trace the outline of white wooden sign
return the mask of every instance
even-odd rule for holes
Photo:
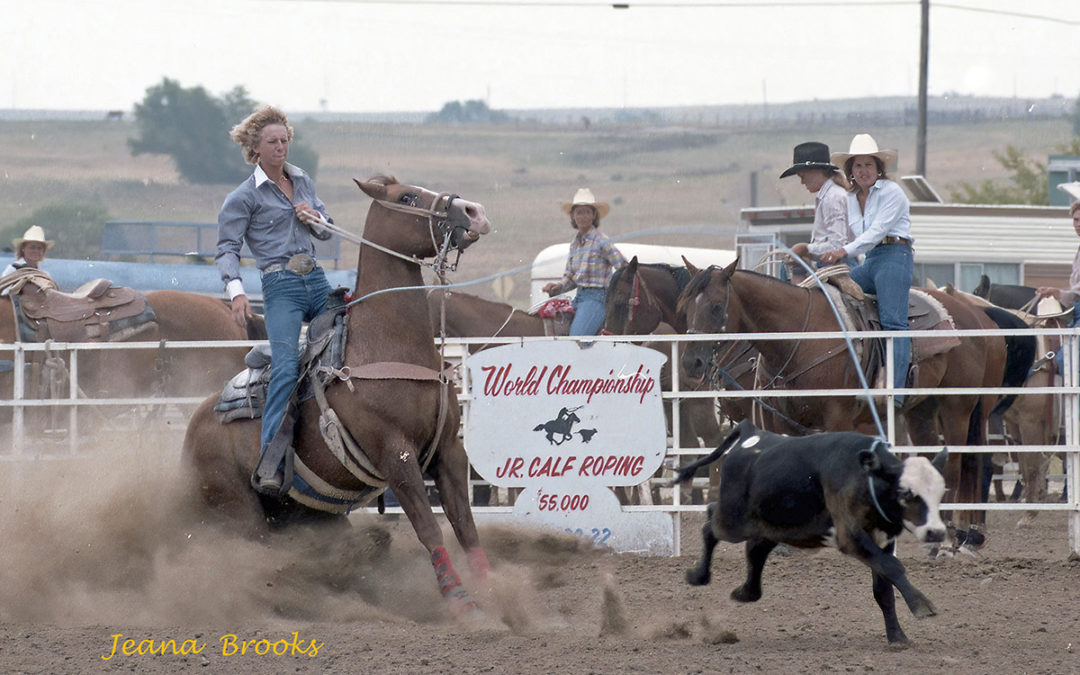
[[[513,519],[523,523],[551,527],[578,534],[620,552],[636,551],[659,555],[673,555],[673,520],[668,513],[624,513],[610,487],[641,485],[659,469],[666,452],[666,430],[659,377],[666,356],[654,350],[622,343],[596,342],[586,348],[568,340],[511,345],[485,350],[469,358],[472,403],[464,439],[473,465],[486,480],[500,487],[525,488],[514,504]]]

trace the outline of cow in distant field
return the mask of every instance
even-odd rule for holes
[[[922,618],[936,614],[933,604],[907,580],[904,567],[894,555],[896,537],[906,528],[921,542],[943,542],[947,531],[938,511],[945,489],[942,473],[948,450],[942,450],[932,462],[923,457],[897,458],[880,439],[853,432],[822,433],[804,437],[789,437],[758,430],[745,420],[736,427],[712,454],[678,471],[675,483],[690,480],[698,468],[723,457],[719,501],[708,505],[709,520],[703,528],[703,555],[696,567],[685,574],[690,585],[709,584],[712,555],[718,541],[746,542],[747,578],[730,596],[741,603],[760,600],[762,569],[770,552],[780,543],[810,549],[831,546],[862,561],[872,569],[873,595],[883,614],[888,642],[907,642],[896,615],[894,587],[900,592],[914,616]]]

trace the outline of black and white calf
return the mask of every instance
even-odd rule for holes
[[[874,597],[882,612],[889,642],[907,642],[896,616],[894,586],[917,618],[935,615],[933,604],[907,580],[904,567],[894,555],[896,537],[906,528],[921,542],[942,542],[947,532],[938,510],[946,487],[941,473],[948,450],[940,452],[932,462],[921,456],[900,460],[879,439],[853,432],[831,432],[802,437],[788,437],[761,431],[746,421],[740,423],[712,454],[678,471],[675,483],[690,479],[698,468],[723,457],[719,501],[709,505],[709,520],[703,528],[703,555],[697,566],[685,575],[691,586],[709,584],[712,555],[718,541],[746,542],[747,579],[730,594],[733,599],[748,603],[760,599],[762,570],[769,553],[780,543],[802,548],[833,546],[867,564],[872,570]]]

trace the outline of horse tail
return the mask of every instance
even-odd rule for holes
[[[985,441],[982,429],[984,419],[983,404],[983,397],[979,397],[977,402],[970,416],[966,445],[983,445]]]
[[[545,424],[541,424],[534,427],[533,431],[543,431],[545,428]]]
[[[1006,366],[1003,382],[1004,387],[1023,387],[1030,374],[1030,370],[1036,357],[1037,341],[1034,335],[1013,335],[1005,337],[1006,345]],[[983,310],[999,327],[1007,329],[1028,328],[1028,324],[1015,315],[1002,309],[994,307],[987,307]],[[1010,394],[1000,398],[987,417],[1003,414],[1016,400],[1017,394]]]

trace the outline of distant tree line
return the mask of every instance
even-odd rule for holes
[[[428,115],[425,119],[425,123],[468,124],[481,124],[488,123],[497,124],[509,122],[511,118],[504,112],[490,109],[483,100],[468,100],[463,103],[459,101],[447,102],[439,112]]]

